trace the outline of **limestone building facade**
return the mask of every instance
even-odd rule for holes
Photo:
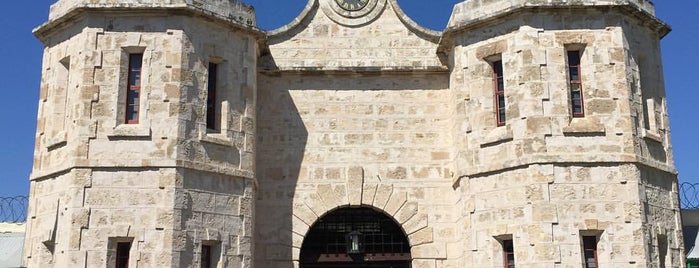
[[[440,32],[423,28],[406,16],[395,0],[310,0],[301,14],[287,26],[268,32],[258,29],[253,8],[235,0],[60,0],[52,5],[48,21],[34,31],[45,45],[24,262],[29,267],[403,267],[424,268],[497,267],[684,267],[676,172],[673,162],[659,42],[671,29],[655,17],[653,4],[647,0],[467,0],[455,5],[447,28]]]

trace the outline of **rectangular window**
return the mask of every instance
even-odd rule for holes
[[[585,268],[598,268],[597,243],[597,236],[583,236],[583,249]]]
[[[503,254],[504,262],[504,267],[507,268],[514,268],[515,266],[515,258],[513,244],[513,240],[509,239],[510,240],[503,240],[502,243],[503,250],[504,256]]]
[[[568,78],[571,100],[571,109],[573,117],[585,117],[584,108],[584,103],[582,91],[581,68],[580,64],[581,60],[581,51],[577,50],[567,51],[568,74]]]
[[[658,248],[659,264],[659,268],[667,268],[666,263],[668,255],[668,240],[667,236],[663,235],[659,235],[658,238]]]
[[[141,85],[141,77],[143,54],[129,54],[129,60],[126,99],[126,113],[125,124],[138,124],[139,122],[140,101]]]
[[[502,61],[499,60],[492,63],[493,71],[494,97],[496,114],[496,118],[497,126],[504,126],[506,122],[506,118],[505,95],[504,78]]]
[[[131,242],[118,242],[116,248],[116,268],[128,268],[129,266],[129,254],[131,246]]]
[[[201,268],[211,268],[212,260],[212,247],[209,245],[202,245],[201,256]]]
[[[208,74],[207,102],[206,119],[206,123],[207,129],[216,131],[219,130],[219,120],[217,120],[217,110],[221,108],[219,106],[218,108],[217,93],[218,65],[214,63],[209,63]]]

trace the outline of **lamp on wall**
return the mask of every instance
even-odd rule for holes
[[[346,237],[347,245],[347,253],[350,254],[356,254],[363,253],[364,251],[364,243],[363,238],[364,238],[362,233],[358,231],[353,231],[349,233],[348,233]]]

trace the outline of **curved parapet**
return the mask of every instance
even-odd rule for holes
[[[408,16],[402,9],[396,0],[388,0],[392,6],[396,14],[406,27],[407,27],[412,31],[418,35],[431,40],[439,40],[442,33],[439,31],[432,30],[422,26],[417,23]]]
[[[415,34],[429,40],[437,41],[441,35],[441,32],[429,29],[420,25],[410,18],[402,9],[396,0],[387,0],[387,4],[391,4],[390,5],[402,23]],[[268,37],[273,38],[282,35],[300,26],[302,23],[315,9],[319,7],[319,0],[309,0],[307,4],[299,15],[291,22],[283,26],[268,32]]]
[[[267,56],[262,62],[261,69],[267,71],[329,71],[346,70],[350,68],[359,68],[363,70],[426,70],[444,72],[446,68],[442,59],[435,53],[441,33],[419,26],[403,12],[395,0],[369,0],[366,6],[356,11],[343,10],[334,0],[309,0],[302,13],[289,24],[269,32],[266,47],[262,48],[263,54]]]
[[[309,0],[307,4],[299,15],[291,22],[283,26],[268,32],[268,37],[274,37],[278,36],[298,27],[302,22],[312,11],[318,7],[318,0]]]

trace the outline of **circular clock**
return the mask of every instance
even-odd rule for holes
[[[384,9],[387,3],[387,0],[319,0],[320,6],[324,13],[332,20],[342,25],[349,26],[357,26],[367,24],[378,18]]]
[[[360,10],[365,7],[366,7],[369,2],[369,0],[335,0],[336,3],[343,9],[349,11],[356,11]]]

